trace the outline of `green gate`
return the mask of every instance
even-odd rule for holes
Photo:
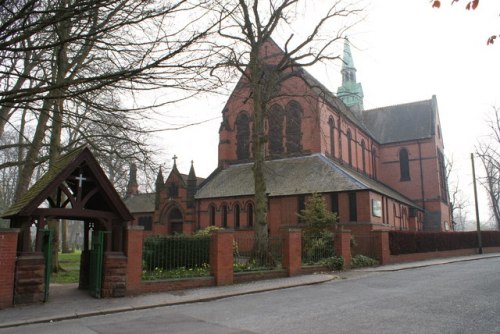
[[[100,298],[101,296],[102,279],[103,269],[103,261],[104,239],[104,231],[94,231],[92,234],[92,238],[90,254],[89,273],[89,291],[90,295],[96,298]]]
[[[52,230],[44,230],[38,231],[43,233],[42,252],[43,252],[45,265],[44,280],[44,296],[43,301],[46,302],[48,301],[49,293],[50,280],[52,271]]]

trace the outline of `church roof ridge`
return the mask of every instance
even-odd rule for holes
[[[431,99],[427,99],[409,102],[402,103],[398,103],[384,106],[368,109],[364,110],[364,112],[369,112],[384,109],[401,107],[405,106],[418,104],[423,103],[432,103],[432,97]]]

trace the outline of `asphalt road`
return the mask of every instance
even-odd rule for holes
[[[393,272],[377,273],[322,284],[229,298],[209,302],[158,308],[45,324],[40,324],[0,330],[0,333],[80,333],[121,334],[144,333],[148,334],[167,333],[320,333],[500,333],[500,257]]]

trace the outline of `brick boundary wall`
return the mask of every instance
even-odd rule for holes
[[[390,255],[387,264],[401,263],[406,262],[420,261],[439,258],[443,258],[452,257],[473,255],[478,254],[478,248],[471,248],[469,249],[462,249],[445,251],[441,251],[420,253],[405,254],[397,255]],[[483,253],[496,253],[500,252],[500,247],[487,247],[483,249]]]
[[[395,255],[390,255],[389,238],[389,231],[371,231],[375,237],[374,242],[375,253],[377,259],[381,265],[417,261],[428,260],[438,258],[442,258],[460,256],[464,256],[478,254],[478,248],[459,249],[455,250],[441,251],[418,253]],[[483,253],[489,253],[500,252],[500,247],[483,247]]]
[[[18,235],[20,231],[19,229],[0,229],[0,309],[1,309],[13,306],[14,292],[15,273],[17,254],[17,245]]]

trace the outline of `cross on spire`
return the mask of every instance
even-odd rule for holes
[[[176,166],[176,161],[178,158],[175,154],[172,158],[174,162],[174,166]]]

